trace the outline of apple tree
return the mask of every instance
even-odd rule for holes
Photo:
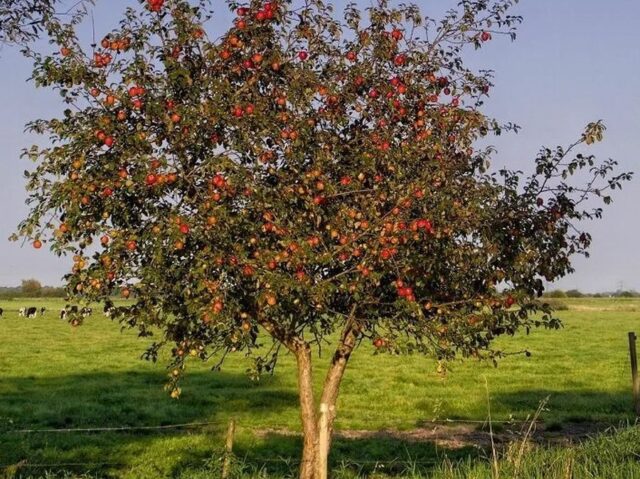
[[[510,169],[491,170],[486,138],[517,128],[486,116],[481,110],[492,85],[491,72],[468,69],[462,57],[502,36],[513,37],[521,19],[508,13],[515,0],[464,0],[437,22],[424,17],[417,5],[394,6],[383,0],[362,11],[352,3],[340,15],[322,0],[229,1],[236,18],[219,37],[208,37],[207,26],[217,18],[206,1],[146,0],[127,8],[119,25],[90,50],[78,37],[73,26],[51,20],[47,27],[54,49],[45,53],[30,50],[36,86],[58,90],[67,109],[57,118],[31,122],[28,130],[48,136],[47,146],[24,151],[36,166],[27,176],[30,212],[15,235],[74,259],[66,280],[70,300],[109,303],[115,293],[131,300],[114,309],[114,317],[143,334],[158,336],[146,355],[154,360],[162,346],[172,349],[168,388],[174,398],[180,395],[179,381],[189,361],[212,360],[218,368],[230,353],[253,354],[256,374],[272,371],[281,351],[296,357],[303,436],[301,478],[315,478],[329,448],[320,449],[319,436],[333,431],[339,387],[352,353],[364,342],[371,342],[380,353],[421,353],[444,361],[458,356],[495,360],[503,353],[492,346],[494,338],[534,327],[560,327],[549,306],[539,301],[544,284],[572,272],[572,256],[586,254],[592,238],[580,226],[602,215],[601,203],[632,174],[615,172],[615,161],[600,162],[581,149],[603,137],[604,125],[595,122],[568,148],[541,149],[528,174]],[[312,356],[333,344],[322,392],[312,388]],[[327,424],[319,422],[319,411],[329,411]]]

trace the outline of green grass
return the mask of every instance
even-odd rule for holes
[[[521,443],[514,444],[512,449],[496,457],[495,463],[490,456],[480,460],[469,458],[459,460],[443,459],[440,464],[425,472],[419,462],[408,459],[394,463],[394,468],[406,479],[592,479],[596,478],[609,479],[631,479],[640,477],[640,464],[637,459],[640,452],[640,431],[636,428],[629,428],[612,435],[603,435],[589,440],[574,447],[557,448],[525,446],[521,453]],[[364,475],[372,479],[386,479],[397,476],[389,473],[387,465],[381,464],[371,470],[364,470],[348,464],[341,464],[334,469],[332,477],[336,479],[358,479]],[[284,479],[292,476],[270,474],[265,471],[240,463],[234,472],[233,478],[243,479],[247,478]],[[179,479],[202,479],[220,476],[219,464],[214,461],[199,470],[189,470]]]
[[[194,362],[183,385],[183,397],[178,401],[171,400],[163,389],[166,375],[164,364],[154,364],[138,359],[148,340],[138,339],[132,330],[121,333],[119,325],[97,314],[82,327],[74,329],[56,317],[62,302],[53,300],[0,301],[6,315],[0,321],[0,466],[26,460],[29,464],[91,463],[95,466],[66,466],[50,469],[134,478],[185,477],[185,470],[194,472],[221,447],[227,419],[235,417],[239,425],[235,450],[246,466],[285,475],[295,470],[299,439],[275,434],[255,434],[256,430],[279,428],[299,430],[294,364],[291,357],[284,355],[274,376],[253,384],[245,373],[249,363],[242,355],[231,359],[220,373],[212,373],[208,366]],[[408,430],[428,424],[434,419],[486,419],[488,386],[493,420],[527,419],[545,396],[551,399],[541,418],[559,430],[572,422],[602,422],[615,425],[632,420],[627,332],[640,329],[640,299],[562,299],[569,309],[559,313],[566,327],[559,331],[533,331],[531,335],[500,340],[509,351],[530,350],[533,356],[508,356],[497,367],[472,361],[451,364],[451,372],[444,380],[437,375],[435,362],[424,357],[377,355],[366,345],[354,355],[343,384],[337,429],[376,430],[386,428]],[[429,464],[440,464],[444,457],[471,462],[455,469],[461,471],[488,468],[482,452],[473,449],[449,450],[427,443],[375,438],[337,440],[331,459],[337,471],[341,463],[369,464],[364,471],[371,474],[377,460],[410,477],[405,464],[414,464],[421,473],[432,469]],[[209,426],[183,430],[83,433],[16,433],[16,429],[66,428],[161,425],[203,421],[215,423]],[[21,305],[43,304],[50,310],[45,317],[32,320],[16,317]],[[317,363],[316,378],[319,387],[326,358]],[[40,469],[23,468],[17,477],[40,474]],[[570,454],[566,449],[536,454]],[[479,472],[475,475],[449,477],[487,477]]]

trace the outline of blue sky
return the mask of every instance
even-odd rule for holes
[[[577,138],[586,123],[603,118],[608,128],[605,141],[589,150],[603,158],[616,158],[625,170],[640,170],[640,35],[637,22],[640,17],[640,1],[631,0],[522,0],[513,12],[525,17],[516,42],[512,43],[505,39],[495,39],[485,48],[468,56],[469,65],[496,70],[496,82],[486,112],[504,121],[511,121],[523,127],[519,135],[507,135],[492,141],[499,151],[492,165],[528,170],[539,147],[568,143]],[[22,278],[35,277],[48,284],[60,284],[60,279],[69,266],[68,260],[56,258],[44,249],[39,251],[6,240],[26,212],[22,171],[30,165],[19,158],[20,150],[38,140],[23,134],[24,124],[35,118],[57,115],[61,110],[60,98],[47,90],[35,90],[29,82],[30,64],[16,49],[4,48],[0,53],[0,103],[3,113],[0,125],[0,285],[16,285]],[[588,291],[614,290],[619,287],[640,289],[640,177],[615,196],[614,205],[607,209],[603,220],[588,226],[594,237],[591,259],[585,260],[579,258],[575,260],[576,273],[557,283],[556,287],[567,288],[575,287]],[[119,13],[135,0],[98,0],[94,13],[98,38],[115,26]],[[423,12],[435,18],[457,2],[450,0],[430,0],[424,2]],[[212,20],[211,29],[218,30],[228,23],[229,16],[220,14]],[[337,0],[333,2],[339,10],[347,0]],[[370,0],[358,0],[361,5],[368,5]]]

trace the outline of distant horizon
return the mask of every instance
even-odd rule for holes
[[[603,159],[610,157],[620,162],[620,171],[640,171],[637,153],[640,149],[640,95],[637,91],[637,79],[640,75],[640,30],[636,28],[635,19],[640,18],[640,2],[629,0],[596,1],[558,2],[551,0],[523,0],[512,12],[525,18],[514,44],[503,38],[496,38],[482,49],[464,56],[472,68],[487,68],[495,71],[495,85],[483,112],[504,122],[512,121],[522,127],[521,133],[503,135],[490,140],[499,152],[492,159],[492,167],[531,171],[534,158],[542,146],[565,145],[578,138],[589,122],[603,119],[607,128],[604,142],[584,150]],[[21,278],[35,277],[48,284],[62,284],[61,278],[71,266],[71,258],[61,259],[43,249],[39,251],[7,240],[26,213],[23,171],[33,165],[19,158],[21,149],[44,139],[24,134],[24,124],[33,119],[59,116],[64,106],[55,92],[36,88],[27,79],[30,75],[30,64],[14,47],[0,49],[0,68],[6,73],[0,91],[0,103],[8,113],[0,127],[0,204],[4,205],[0,219],[0,283],[13,284]],[[574,257],[575,273],[548,285],[548,290],[615,291],[621,283],[626,290],[640,290],[640,255],[636,244],[640,234],[640,221],[634,221],[640,201],[640,178],[636,177],[624,190],[615,192],[613,206],[605,208],[603,220],[584,225],[593,235],[591,258]],[[94,11],[96,35],[100,37],[115,27],[122,11],[132,0],[97,1]],[[438,18],[444,10],[455,5],[455,0],[428,3],[422,12]],[[207,25],[207,29],[216,32],[232,21],[230,15],[221,9]],[[348,0],[333,0],[339,12]],[[366,0],[357,0],[358,5],[368,5]],[[83,36],[90,38],[88,29]]]
[[[545,289],[544,293],[546,294],[561,291],[563,292],[576,291],[586,295],[605,294],[612,294],[624,292],[635,293],[640,294],[640,291],[633,288],[626,288],[611,290],[584,290],[580,288],[568,286],[569,287],[557,288],[554,287]],[[19,281],[28,280],[36,280],[40,282],[42,287],[45,288],[57,289],[66,287],[63,283],[55,284],[46,284],[42,282],[36,277],[25,277]],[[20,284],[14,285],[8,285],[0,285],[0,290],[5,289],[18,289],[22,286]]]

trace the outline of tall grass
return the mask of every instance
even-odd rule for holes
[[[640,431],[636,426],[609,431],[576,445],[560,446],[542,446],[532,444],[527,438],[509,445],[498,456],[495,462],[489,456],[459,460],[444,459],[429,469],[424,464],[407,458],[394,463],[394,472],[387,472],[388,466],[381,463],[376,466],[341,463],[331,473],[332,479],[549,479],[630,479],[640,477]],[[237,459],[229,479],[292,479],[296,477],[296,464],[290,464],[290,472],[277,474],[269,473],[264,465],[257,465]],[[212,459],[199,469],[183,471],[177,479],[207,479],[220,477],[221,459]]]

